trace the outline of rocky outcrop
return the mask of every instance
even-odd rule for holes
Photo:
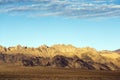
[[[52,65],[55,67],[67,67],[68,66],[68,62],[67,57],[61,56],[62,55],[58,55],[52,58]]]
[[[71,45],[56,45],[49,47],[45,45],[41,46],[37,48],[25,47],[23,47],[19,45],[15,47],[12,47],[7,48],[0,46],[0,62],[7,63],[15,64],[25,66],[41,66],[48,67],[65,68],[77,68],[91,70],[95,70],[93,69],[100,70],[116,70],[120,69],[120,63],[119,65],[120,58],[120,54],[116,53],[117,52],[107,51],[98,51],[92,48],[86,47],[88,48],[77,48]]]

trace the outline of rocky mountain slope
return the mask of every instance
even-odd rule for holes
[[[77,48],[71,45],[67,45],[61,44],[62,45],[58,44],[60,45],[54,45],[50,47],[45,45],[43,45],[39,47],[36,48],[28,47],[21,46],[19,45],[15,47],[11,47],[7,48],[2,46],[0,46],[0,63],[10,63],[15,65],[32,66],[42,66],[49,67],[66,68],[78,68],[82,69],[97,70],[120,70],[120,54],[116,52],[108,51],[98,51],[94,49],[89,47],[83,48]]]
[[[120,49],[118,49],[113,52],[120,53]]]

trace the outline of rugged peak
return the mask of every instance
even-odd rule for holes
[[[49,46],[48,46],[44,44],[45,45],[42,45],[38,48],[49,48]]]

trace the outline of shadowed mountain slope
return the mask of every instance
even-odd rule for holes
[[[120,53],[120,49],[118,49],[113,52]]]

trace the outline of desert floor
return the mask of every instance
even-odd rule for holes
[[[34,67],[25,67],[21,66],[5,65],[1,65],[0,63],[0,80],[120,80],[120,71],[105,71],[91,70],[87,70],[75,69],[61,68],[57,68],[41,67],[36,66]]]

